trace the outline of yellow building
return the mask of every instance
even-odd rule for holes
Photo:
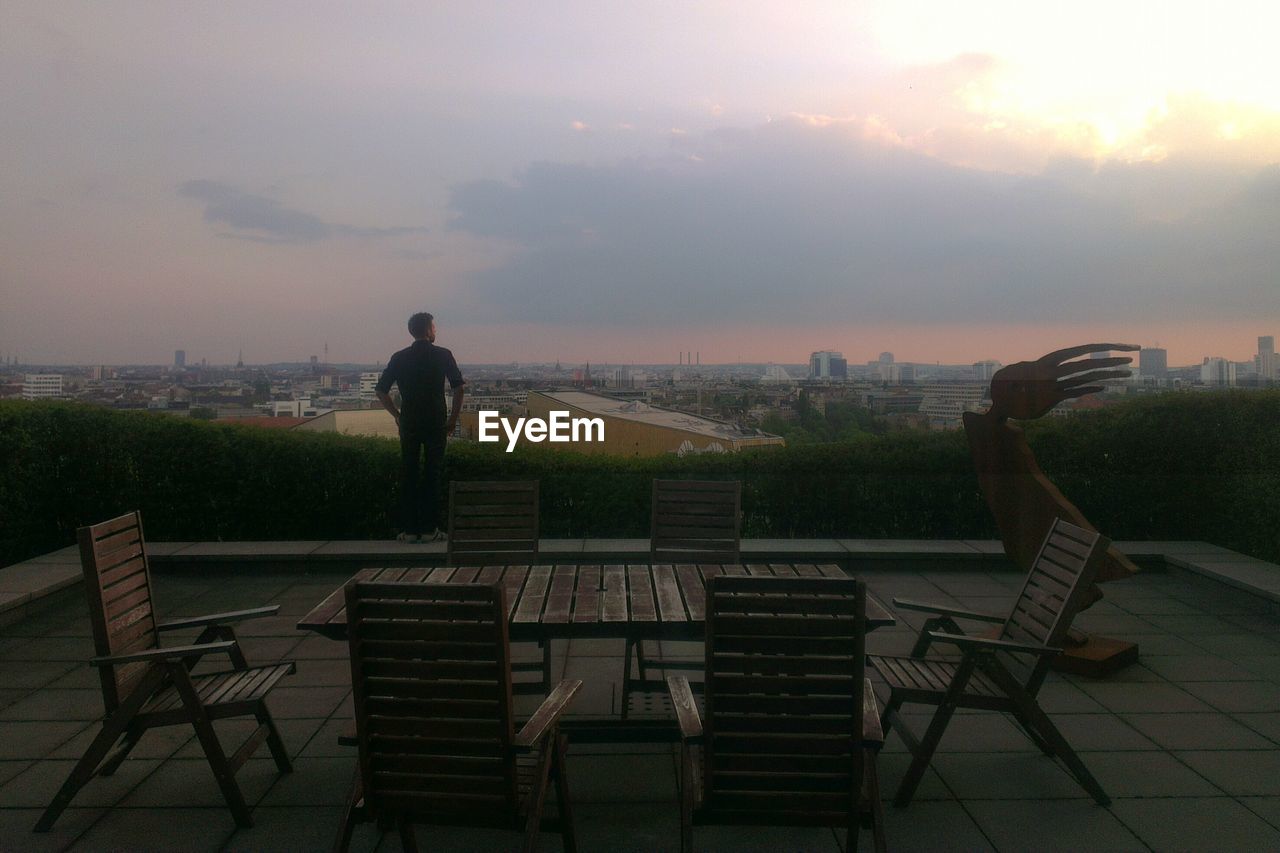
[[[327,432],[335,432],[348,435],[383,437],[398,439],[398,430],[394,419],[390,413],[381,407],[377,409],[345,410],[335,410],[311,419],[295,427],[293,429]]]
[[[654,456],[669,453],[736,452],[745,448],[785,445],[782,437],[751,430],[744,430],[725,422],[652,406],[639,401],[622,400],[583,391],[563,391],[547,392],[529,391],[527,405],[528,417],[549,420],[551,411],[567,411],[570,418],[600,418],[604,423],[604,441],[576,441],[552,446],[589,454],[607,454],[633,456]]]

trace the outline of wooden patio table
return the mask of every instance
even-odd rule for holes
[[[363,569],[353,577],[360,580],[448,583],[501,583],[506,590],[510,637],[513,642],[582,638],[701,640],[705,632],[705,579],[715,575],[845,578],[847,574],[835,564],[771,564],[629,565],[557,565]],[[339,640],[347,638],[343,587],[339,587],[297,623],[297,627]],[[894,617],[880,601],[868,594],[866,601],[866,630],[894,625]]]
[[[534,565],[364,569],[352,579],[384,581],[503,584],[509,612],[509,639],[514,642],[538,641],[543,647],[545,669],[549,669],[550,640],[585,638],[703,640],[705,635],[705,579],[715,575],[846,578],[846,573],[835,564],[772,564],[626,565]],[[675,742],[679,731],[668,718],[573,717],[564,721],[561,728],[577,743]],[[298,627],[338,641],[348,638],[343,584],[298,622]],[[867,594],[865,630],[894,625],[895,618],[879,600]],[[538,689],[534,683],[522,683],[519,687]],[[342,742],[354,742],[350,734]]]

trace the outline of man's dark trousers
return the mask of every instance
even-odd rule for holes
[[[402,422],[400,430],[402,457],[402,493],[401,508],[404,530],[408,535],[419,535],[436,530],[438,522],[439,491],[447,442],[447,435],[443,424],[437,427],[413,427]]]

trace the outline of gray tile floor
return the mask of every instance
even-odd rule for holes
[[[1010,720],[992,713],[962,713],[954,720],[911,806],[888,810],[888,840],[894,850],[1280,849],[1280,619],[1267,602],[1176,570],[1108,585],[1106,599],[1078,619],[1078,627],[1141,643],[1142,662],[1105,681],[1052,676],[1040,698],[1115,801],[1110,810],[1095,806],[1059,765],[1041,755]],[[296,764],[295,774],[280,778],[268,758],[253,759],[238,775],[257,822],[252,830],[235,829],[192,734],[178,727],[150,732],[114,778],[92,780],[47,836],[29,829],[96,729],[101,702],[94,675],[83,662],[92,654],[87,615],[75,595],[38,615],[0,629],[0,850],[325,850],[332,841],[352,769],[352,754],[335,740],[351,713],[344,645],[296,632],[294,622],[345,579],[342,575],[246,572],[213,576],[157,575],[157,594],[164,616],[190,615],[278,602],[281,616],[245,625],[240,634],[250,660],[296,659],[299,671],[272,694],[271,703]],[[672,750],[663,746],[579,747],[570,752],[569,768],[582,850],[661,850],[677,848],[676,771]],[[1012,573],[950,572],[874,573],[866,579],[884,600],[896,595],[999,610],[1021,579]],[[557,672],[587,681],[575,711],[594,714],[616,711],[621,642],[579,641],[557,645]],[[710,850],[840,850],[842,835],[821,829],[698,828],[694,846]],[[512,849],[519,845],[514,834],[423,828],[420,839],[444,850]],[[906,612],[899,626],[870,636],[873,652],[906,653],[921,617]],[[891,735],[880,763],[882,786],[891,795],[908,762],[902,743]],[[354,850],[397,850],[398,841],[365,825],[357,834]],[[219,723],[229,742],[248,730],[241,721]],[[559,837],[547,834],[540,848],[558,850]],[[671,653],[697,651],[672,644]]]

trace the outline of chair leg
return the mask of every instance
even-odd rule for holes
[[[541,648],[543,660],[542,667],[542,678],[544,694],[549,695],[552,689],[552,660],[551,639],[547,639],[539,641]]]
[[[175,686],[181,696],[191,722],[226,802],[238,826],[244,828],[253,827],[252,818],[211,722],[194,689],[188,672],[182,664],[170,667]]]
[[[47,832],[80,789],[93,777],[99,764],[119,737],[124,726],[120,724],[113,726],[109,719],[77,763],[34,828],[35,832]]]
[[[885,832],[885,818],[878,777],[877,760],[877,750],[865,750],[864,763],[867,782],[867,793],[871,815],[874,846],[877,853],[886,853],[887,847]]]
[[[333,847],[333,853],[348,853],[354,830],[358,805],[363,796],[362,787],[361,767],[357,759],[350,790],[344,812],[343,820]]]
[[[577,853],[576,834],[572,809],[572,804],[567,776],[567,767],[566,756],[567,738],[557,734],[552,772],[555,777],[557,800],[563,845],[565,853]]]
[[[1078,782],[1093,798],[1097,804],[1106,807],[1112,802],[1101,786],[1050,719],[1033,700],[1026,699],[1028,705],[1021,709],[1026,716],[1029,727],[1034,727],[1062,761]],[[1014,699],[1021,705],[1024,697],[1018,697]]]
[[[145,729],[131,725],[125,734],[123,743],[106,760],[98,770],[98,776],[109,777],[113,775],[140,740],[142,733]]]
[[[624,651],[623,674],[621,689],[621,719],[625,721],[628,717],[629,701],[631,690],[631,665],[634,649],[638,642],[628,639],[625,643]]]
[[[645,659],[643,640],[636,640],[635,645],[635,653],[639,680],[644,682],[647,678],[645,668],[646,664]]]
[[[913,760],[895,795],[894,806],[901,808],[909,804],[917,787],[929,765],[932,757],[951,718],[958,706],[958,702],[976,666],[976,659],[970,653],[960,663],[926,731],[913,754]]]
[[[1044,755],[1053,757],[1055,754],[1054,749],[1028,721],[1024,719],[1022,715],[1018,714],[1014,714],[1014,718],[1019,727]]]
[[[80,789],[88,782],[112,746],[129,728],[138,712],[165,680],[165,670],[160,667],[154,667],[134,688],[129,697],[104,720],[102,729],[73,768],[68,777],[33,829],[37,832],[47,832]]]
[[[691,746],[686,742],[682,741],[681,746],[680,790],[681,802],[681,853],[692,853],[692,815],[695,797],[695,791],[694,766]]]
[[[404,853],[418,853],[418,849],[415,830],[411,821],[406,818],[402,817],[396,822]]]
[[[531,791],[525,830],[525,836],[522,848],[523,853],[531,853],[535,848],[541,826],[547,787],[554,751],[554,745],[544,739],[542,746],[542,753],[539,759],[537,774]],[[558,733],[553,733],[552,738],[557,737]]]
[[[255,716],[259,723],[268,727],[267,744],[280,773],[291,773],[293,769],[286,747],[266,704],[264,699],[259,701],[255,712]]]

